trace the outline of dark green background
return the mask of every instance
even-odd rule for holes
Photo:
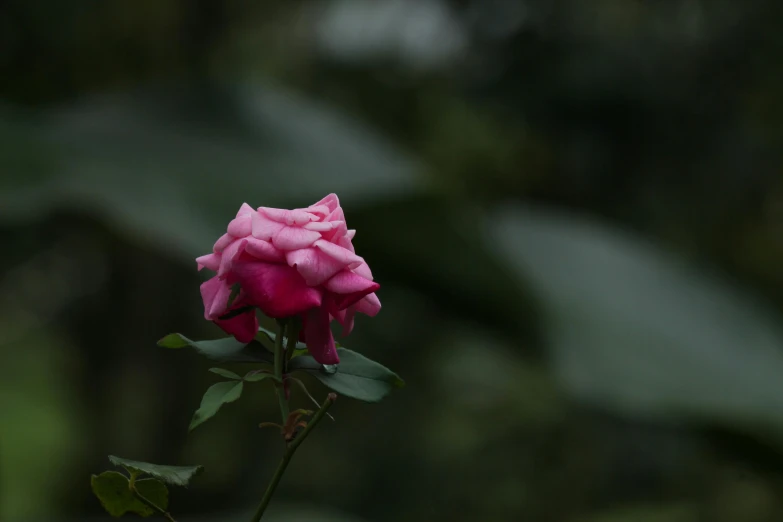
[[[256,426],[276,417],[274,398],[262,384],[188,436],[189,419],[215,376],[196,354],[157,348],[154,342],[173,330],[201,339],[219,337],[219,329],[203,320],[194,257],[207,252],[243,201],[255,206],[301,207],[336,191],[356,236],[355,244],[381,284],[382,313],[373,320],[362,316],[344,344],[396,370],[408,385],[377,406],[339,400],[332,411],[338,422],[324,423],[300,450],[281,486],[269,520],[330,521],[777,522],[783,518],[783,189],[780,152],[783,139],[783,9],[778,0],[285,1],[1,1],[0,6],[0,504],[0,520],[18,521],[107,519],[89,489],[89,476],[108,468],[107,454],[167,464],[204,464],[206,471],[189,489],[172,492],[172,510],[180,520],[247,520],[282,450],[273,432]],[[318,398],[325,389],[307,381]]]

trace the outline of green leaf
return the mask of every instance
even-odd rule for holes
[[[241,377],[235,373],[225,369],[219,368],[210,368],[209,371],[216,374],[229,379],[238,380],[242,380],[242,377]]]
[[[203,467],[199,465],[195,466],[172,466],[155,464],[125,459],[114,456],[109,456],[110,462],[115,465],[124,467],[130,473],[139,472],[147,474],[169,484],[179,486],[187,486],[190,481],[194,477],[203,471]]]
[[[173,349],[177,349],[193,345],[193,341],[192,341],[180,334],[176,333],[172,333],[167,335],[163,338],[158,341],[157,344],[160,347]]]
[[[235,401],[241,396],[243,389],[243,381],[237,382],[223,382],[212,385],[206,392],[203,397],[199,409],[195,412],[188,430],[192,430],[216,414],[222,405],[228,403]]]
[[[244,376],[243,380],[247,382],[258,382],[267,379],[276,379],[273,375],[269,373],[264,373],[257,371],[250,371]]]
[[[299,356],[290,361],[289,368],[294,371],[303,371],[314,376],[330,389],[342,395],[367,402],[378,402],[391,392],[393,388],[404,386],[404,381],[396,374],[382,365],[365,357],[358,353],[341,347],[338,351],[340,363],[333,373],[328,372],[323,366],[310,356]]]
[[[220,339],[203,341],[194,341],[178,333],[172,333],[158,341],[158,346],[166,348],[177,349],[189,346],[193,348],[199,353],[213,360],[225,362],[254,362],[273,363],[273,356],[257,340],[247,344],[239,342],[233,336]]]
[[[719,277],[707,267],[695,265],[636,236],[586,218],[539,208],[514,207],[489,217],[488,223],[495,245],[541,300],[543,331],[555,373],[567,395],[630,416],[678,421],[689,420],[722,424],[727,427],[754,430],[767,425],[783,434],[783,332],[779,313],[746,290]]]
[[[120,517],[129,512],[137,514],[143,517],[148,517],[156,513],[153,509],[145,504],[139,499],[134,494],[130,489],[128,478],[120,472],[114,471],[107,471],[97,475],[92,475],[91,480],[91,487],[93,492],[107,512],[114,517]]]
[[[167,486],[159,480],[154,478],[146,478],[144,479],[137,480],[133,483],[137,493],[142,496],[147,500],[164,510],[168,510],[169,494]]]

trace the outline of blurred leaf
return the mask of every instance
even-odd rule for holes
[[[223,382],[214,384],[207,390],[202,399],[200,407],[195,413],[188,429],[192,430],[215,415],[219,410],[223,404],[229,403],[238,400],[242,393],[244,384],[241,380],[240,382]]]
[[[56,328],[43,328],[38,322],[26,327],[13,311],[6,307],[0,313],[0,331],[5,338],[0,347],[0,440],[0,520],[50,519],[58,513],[57,492],[64,484],[62,477],[50,472],[53,466],[65,466],[71,456],[80,452],[80,442],[89,439],[83,419],[73,408],[80,400],[74,381],[74,373],[64,376],[62,369],[70,364],[74,346],[68,344],[66,336],[59,334]]]
[[[138,494],[142,496],[147,500],[164,510],[168,509],[169,494],[167,486],[164,483],[157,479],[151,478],[147,478],[134,481],[134,486]]]
[[[417,195],[380,202],[371,208],[351,212],[351,223],[358,231],[354,243],[373,270],[383,274],[382,284],[393,283],[412,288],[434,301],[445,311],[457,317],[462,317],[508,334],[517,339],[529,314],[520,313],[520,307],[527,307],[522,286],[508,266],[500,262],[485,240],[482,225],[482,213],[465,203],[455,204],[434,196]]]
[[[220,368],[212,368],[208,371],[229,379],[238,380],[242,380],[242,377],[231,371]]]
[[[267,87],[243,88],[226,86],[207,89],[178,85],[166,88],[96,97],[49,113],[53,116],[39,119],[34,113],[0,114],[0,136],[9,138],[0,149],[0,164],[16,168],[5,172],[0,183],[0,218],[35,218],[48,210],[65,207],[90,210],[100,214],[120,230],[152,239],[166,249],[191,257],[206,253],[245,200],[253,206],[306,205],[334,191],[350,206],[398,193],[417,190],[416,165],[391,145],[360,124],[333,111],[286,92]],[[14,147],[19,135],[26,146]]]
[[[341,360],[334,373],[327,372],[322,365],[310,356],[302,356],[292,359],[289,364],[289,369],[304,371],[314,376],[330,389],[342,395],[367,402],[378,402],[392,391],[393,387],[404,387],[404,381],[396,374],[382,365],[348,349],[341,348],[337,350]]]
[[[189,260],[208,251],[244,200],[255,206],[302,206],[334,191],[339,195],[352,226],[359,229],[358,247],[373,267],[380,266],[387,282],[397,282],[429,295],[452,312],[515,333],[519,331],[518,313],[510,314],[523,294],[481,241],[477,209],[432,196],[418,180],[418,166],[394,147],[354,122],[286,93],[270,90],[216,89],[209,91],[175,88],[90,99],[60,110],[51,118],[0,117],[10,139],[16,136],[14,129],[23,125],[27,146],[21,151],[9,142],[0,152],[0,164],[4,164],[4,148],[19,167],[5,174],[0,191],[0,219],[32,219],[51,209],[65,207],[91,211],[128,236],[153,239],[163,249]],[[36,165],[34,181],[31,176],[26,165]]]
[[[369,522],[364,518],[360,518],[350,513],[334,508],[329,502],[321,504],[311,501],[302,500],[287,502],[282,496],[279,502],[275,502],[264,515],[263,520],[265,522]],[[212,513],[194,515],[187,519],[196,522],[219,522],[251,520],[254,514],[254,509],[243,509],[229,508],[229,510],[223,510]]]
[[[552,352],[551,361],[566,390],[574,396],[635,415],[718,420],[735,427],[739,422],[752,427],[773,426],[783,431],[783,334],[779,318],[740,290],[707,275],[639,239],[577,217],[536,209],[515,208],[490,216],[494,243],[540,296],[546,316],[546,331]]]
[[[574,522],[696,522],[702,519],[696,506],[690,505],[659,505],[651,504],[651,505],[627,507],[619,509],[615,509],[608,512],[574,519]]]
[[[204,341],[193,341],[178,333],[174,333],[166,336],[157,342],[159,347],[177,349],[189,346],[195,348],[197,352],[212,360],[228,362],[256,362],[273,363],[273,356],[257,340],[247,344],[239,342],[233,337]]]
[[[153,509],[145,504],[133,494],[129,487],[129,481],[127,477],[120,473],[115,471],[106,471],[97,476],[93,475],[91,479],[92,491],[100,501],[105,510],[113,517],[120,517],[129,512],[135,513],[143,517],[148,517],[156,513]]]
[[[18,167],[6,173],[0,185],[0,219],[33,219],[54,208],[67,207],[92,211],[129,236],[154,239],[165,251],[176,252],[189,261],[207,252],[244,200],[254,206],[302,206],[334,191],[339,195],[352,226],[359,230],[357,246],[373,267],[380,266],[387,281],[400,283],[430,295],[452,312],[514,333],[518,331],[518,314],[509,314],[521,297],[520,289],[481,243],[478,209],[432,196],[418,180],[419,166],[391,145],[357,123],[287,93],[264,88],[197,91],[184,87],[89,99],[44,118],[24,114],[0,116],[0,128],[6,128],[9,140],[0,151],[0,164],[6,164],[3,149]],[[28,145],[21,149],[11,143],[21,133]]]
[[[115,465],[124,467],[130,473],[139,472],[147,474],[169,484],[179,486],[187,486],[192,479],[203,471],[203,466],[172,466],[155,464],[125,459],[114,456],[109,456],[110,462]]]

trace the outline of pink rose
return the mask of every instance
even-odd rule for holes
[[[380,288],[364,259],[356,255],[351,241],[356,231],[347,229],[344,215],[336,195],[330,194],[309,208],[289,210],[261,207],[256,210],[244,203],[227,228],[227,232],[214,244],[213,253],[197,258],[199,270],[205,267],[218,273],[200,286],[206,317],[241,342],[251,342],[258,331],[255,307],[271,318],[301,317],[303,322],[302,337],[313,357],[322,364],[335,364],[339,361],[330,327],[331,320],[336,319],[343,327],[343,335],[348,335],[353,328],[354,316],[358,312],[374,317],[382,307],[374,292]],[[233,285],[239,283],[240,291],[229,308],[228,303]]]

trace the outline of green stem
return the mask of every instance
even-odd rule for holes
[[[297,436],[287,445],[286,450],[263,496],[260,504],[251,522],[259,522],[268,506],[277,487],[290,461],[297,449],[322,419],[336,399],[336,394],[330,393],[325,401],[307,424],[303,431]]]
[[[283,370],[285,361],[284,346],[284,337],[287,324],[285,320],[278,320],[278,330],[275,343],[274,374],[278,381],[275,384],[282,420],[282,425],[285,425],[288,418],[289,412],[288,402],[286,398],[283,380]]]

